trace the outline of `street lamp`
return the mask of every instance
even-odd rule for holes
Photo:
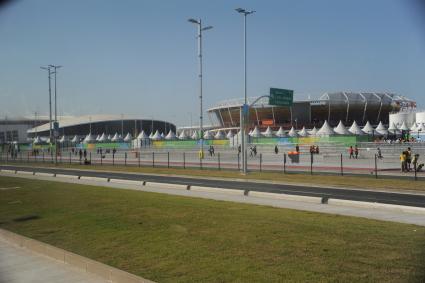
[[[200,96],[199,94],[200,102],[200,145],[201,157],[203,157],[203,99],[203,92],[202,71],[202,32],[214,28],[211,26],[202,27],[202,23],[201,19],[198,20],[191,18],[187,20],[192,23],[197,25],[198,29],[198,48],[199,66],[199,70]]]
[[[247,174],[247,163],[246,140],[246,134],[245,125],[248,121],[245,121],[247,114],[248,110],[247,99],[247,28],[246,21],[247,15],[253,14],[256,11],[248,11],[241,8],[237,8],[236,11],[244,16],[244,104],[241,109],[240,118],[241,145],[242,157],[242,170],[243,174]]]
[[[54,108],[55,110],[54,114],[55,118],[55,122],[57,122],[57,86],[56,79],[57,69],[61,68],[63,66],[57,65],[50,65],[48,66],[54,69]]]
[[[52,114],[51,89],[51,79],[52,71],[50,65],[46,67],[40,67],[41,69],[46,70],[48,71],[48,75],[49,93],[49,134],[50,142],[51,144],[52,138]]]

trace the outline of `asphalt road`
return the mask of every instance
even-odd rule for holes
[[[164,176],[118,172],[107,172],[87,170],[64,169],[56,168],[43,168],[8,165],[0,165],[0,169],[50,173],[73,175],[108,178],[145,181],[150,182],[190,185],[193,186],[198,186],[215,187],[227,189],[235,189],[247,191],[256,191],[308,196],[313,196],[325,198],[334,198],[339,199],[381,203],[421,207],[425,207],[425,195],[421,195],[405,193],[382,192],[374,191],[350,189],[302,186],[283,184],[276,184],[256,182],[226,180],[204,179],[186,177]]]

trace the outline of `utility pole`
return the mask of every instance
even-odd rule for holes
[[[199,94],[200,102],[200,149],[201,155],[203,158],[203,142],[204,144],[203,137],[203,90],[202,59],[202,32],[213,28],[212,26],[202,27],[202,21],[201,19],[197,20],[192,18],[187,20],[192,23],[197,25],[198,29],[198,46],[199,68],[199,75],[200,96]]]
[[[47,70],[48,74],[48,78],[49,96],[49,136],[50,142],[51,144],[52,138],[52,109],[51,92],[51,78],[52,72],[50,64],[49,66],[45,67],[39,67],[42,69]]]

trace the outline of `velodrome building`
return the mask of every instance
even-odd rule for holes
[[[162,133],[168,133],[171,129],[174,133],[176,130],[176,126],[168,121],[145,118],[139,116],[121,115],[86,115],[84,116],[59,118],[59,136],[65,136],[69,137],[78,136],[83,137],[90,133],[90,134],[95,136],[104,134],[109,135],[119,134],[123,136],[129,133],[134,136],[137,136],[142,130],[146,133],[151,133],[157,131],[157,130]],[[49,122],[32,128],[27,131],[27,133],[29,138],[42,137],[49,137],[50,127]]]
[[[342,92],[324,93],[319,98],[310,100],[294,100],[292,107],[273,106],[268,104],[268,98],[262,98],[254,105],[249,109],[249,125],[252,129],[256,126],[266,128],[267,126],[274,127],[281,127],[288,129],[296,125],[299,127],[305,126],[307,128],[320,127],[326,120],[332,126],[337,126],[340,120],[349,125],[356,121],[358,125],[365,125],[368,120],[372,124],[376,125],[381,121],[388,126],[389,120],[389,114],[398,112],[404,108],[416,108],[416,102],[403,96],[392,93],[380,92],[382,93],[370,92]],[[212,120],[218,128],[232,128],[239,127],[240,117],[240,110],[243,103],[243,99],[234,99],[221,102],[207,110]],[[258,98],[248,98],[248,104],[250,104]]]

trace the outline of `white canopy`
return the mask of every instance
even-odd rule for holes
[[[85,137],[83,142],[86,143],[91,143],[95,141],[95,137],[93,135],[89,134]]]
[[[374,131],[374,129],[368,120],[365,126],[364,126],[362,130],[367,134],[372,135]]]
[[[107,137],[103,132],[102,134],[98,140],[100,142],[106,142],[107,141]]]
[[[409,130],[409,129],[406,124],[404,120],[403,122],[399,129],[405,131]]]
[[[155,134],[150,138],[153,140],[161,140],[162,138],[162,137],[158,130],[156,130]]]
[[[113,142],[117,142],[121,140],[121,138],[119,134],[118,133],[114,133],[116,134],[112,137],[111,141]]]
[[[220,130],[218,131],[217,131],[216,135],[215,133],[214,139],[224,139],[225,137],[225,136],[221,130]]]
[[[213,135],[209,132],[211,131],[206,131],[204,134],[203,138],[206,140],[213,139]]]
[[[351,134],[358,135],[365,135],[365,134],[355,121],[354,121],[351,126],[348,130]]]
[[[111,141],[112,137],[110,134],[107,136],[107,140],[110,141]]]
[[[304,126],[303,127],[299,132],[298,130],[298,134],[303,137],[309,136],[308,135],[308,133]]]
[[[176,137],[175,133],[171,130],[169,132],[165,137],[166,140],[172,140],[176,139]]]
[[[273,132],[270,127],[271,126],[268,126],[265,132],[262,133],[263,136],[268,137],[273,137]]]
[[[288,133],[289,136],[292,137],[297,137],[298,135],[298,134],[294,128],[295,127],[291,127],[290,131]]]
[[[100,135],[97,135],[95,140],[98,141],[100,139]]]
[[[129,133],[128,132],[124,139],[124,142],[131,142],[132,140],[132,135]]]
[[[316,127],[314,126],[312,130],[308,131],[309,134],[313,136],[315,136],[316,135],[318,131]]]
[[[422,123],[418,124],[418,126],[416,130],[418,133],[418,131],[425,132],[425,123]]]
[[[149,135],[148,137],[147,134],[142,130],[137,137],[137,139],[141,140],[145,139],[149,139]]]
[[[410,131],[414,132],[417,131],[418,126],[417,126],[416,122],[415,124],[414,122],[410,128]]]
[[[183,140],[188,139],[188,136],[187,136],[185,131],[183,130],[178,137],[178,139]]]
[[[341,120],[340,120],[339,124],[334,129],[335,132],[340,135],[351,135],[352,133],[346,129],[346,128]]]
[[[251,136],[253,137],[257,137],[255,138],[260,137],[261,137],[261,133],[257,126],[252,130]]]
[[[333,129],[330,126],[327,121],[325,121],[321,128],[317,131],[316,135],[320,136],[324,136],[335,135],[335,133]]]
[[[72,143],[76,143],[79,142],[79,138],[78,135],[75,135],[71,141]]]
[[[64,134],[59,141],[59,143],[63,143],[67,141],[68,140]]]
[[[229,140],[230,139],[234,137],[234,135],[232,131],[230,129],[226,136]]]
[[[378,134],[386,136],[387,134],[388,136],[388,131],[385,126],[384,126],[382,122],[379,122],[379,123],[375,130]]]
[[[197,131],[194,131],[191,137],[193,140],[197,140],[198,139],[198,135]]]
[[[165,137],[164,133],[162,133],[160,134],[161,138],[165,138]]]
[[[37,136],[34,140],[33,142],[34,144],[38,144],[42,143],[42,142],[41,138]]]
[[[250,137],[252,134],[253,130],[250,130],[248,134]]]
[[[388,129],[388,131],[394,134],[398,133],[399,131],[397,127],[395,125],[393,121]]]
[[[285,133],[282,127],[281,126],[275,134],[277,137],[285,137]]]

